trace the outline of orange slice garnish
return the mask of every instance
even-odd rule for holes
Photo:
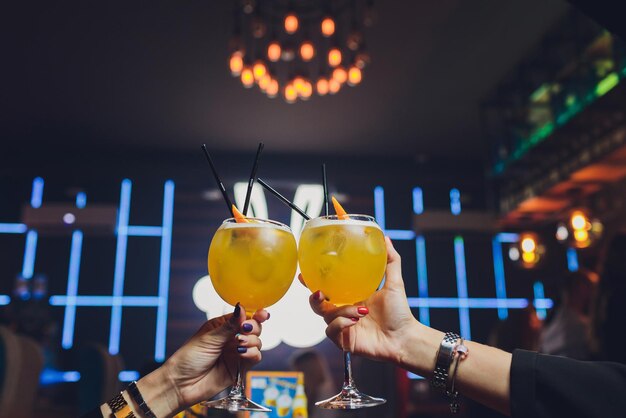
[[[236,222],[239,223],[249,223],[250,221],[238,210],[234,204],[232,206],[233,217],[234,217]]]
[[[345,220],[349,219],[347,212],[344,209],[336,199],[333,195],[331,198],[337,217],[341,220]]]

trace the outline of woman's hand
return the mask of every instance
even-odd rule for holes
[[[261,323],[269,319],[269,313],[264,310],[257,311],[251,319],[246,320],[245,309],[238,304],[233,313],[207,321],[193,337],[177,351],[158,369],[137,383],[147,405],[151,407],[156,416],[168,416],[184,408],[209,399],[227,387],[233,384],[236,377],[237,364],[240,359],[242,369],[248,368],[261,360],[261,341],[259,337],[261,330]]]
[[[390,239],[386,236],[387,257],[386,278],[384,286],[365,301],[355,306],[351,305],[338,307],[326,301],[322,292],[318,290],[313,293],[309,299],[312,309],[319,315],[323,317],[328,326],[326,330],[327,336],[339,347],[362,356],[378,360],[391,361],[397,364],[400,362],[403,349],[403,340],[409,334],[415,332],[415,327],[420,325],[413,316],[407,302],[401,271],[401,258],[393,246]],[[303,283],[306,278],[299,277]]]

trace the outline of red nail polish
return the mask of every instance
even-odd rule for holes
[[[319,290],[315,292],[314,295],[315,300],[320,301],[322,300],[321,293],[321,291]]]
[[[357,308],[357,312],[361,315],[367,315],[369,313],[369,309],[367,307],[361,306]]]
[[[359,318],[353,317],[349,318],[354,322],[358,322],[359,320]]]

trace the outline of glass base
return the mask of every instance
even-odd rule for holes
[[[248,399],[242,396],[229,396],[213,401],[207,401],[203,402],[203,405],[208,408],[221,409],[234,413],[240,411],[248,411],[271,412],[271,410]]]
[[[317,402],[315,405],[320,408],[329,409],[339,409],[348,410],[364,408],[377,406],[386,403],[385,399],[373,397],[362,393],[354,386],[344,386],[339,394],[325,400]]]

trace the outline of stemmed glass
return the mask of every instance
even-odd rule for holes
[[[387,257],[383,232],[370,215],[338,215],[319,217],[306,222],[299,241],[298,257],[301,272],[310,290],[321,290],[330,301],[336,305],[349,305],[365,300],[378,289],[384,274]],[[356,409],[384,404],[386,400],[361,393],[357,388],[352,375],[350,345],[344,344],[343,350],[344,362],[344,382],[340,393],[328,399],[315,403],[319,407],[329,409]],[[344,340],[349,340],[349,329],[344,332]]]
[[[264,219],[248,218],[248,223],[239,223],[233,218],[224,220],[212,239],[208,255],[208,263],[209,273],[215,290],[222,299],[231,305],[240,302],[250,315],[259,309],[268,307],[280,300],[289,288],[294,278],[297,265],[297,256],[296,241],[290,228],[282,223]],[[242,411],[256,411],[267,412],[272,411],[245,398],[241,369],[238,364],[236,381],[229,394],[224,398],[204,403],[209,408],[225,409],[231,412]]]

